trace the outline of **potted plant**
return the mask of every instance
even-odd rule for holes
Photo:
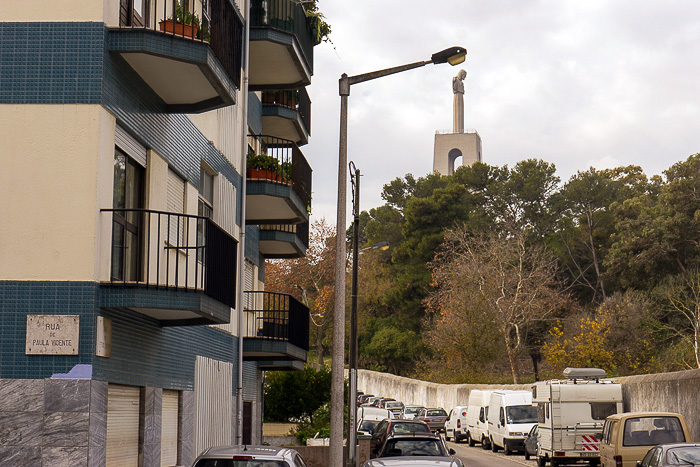
[[[291,169],[291,165],[288,161],[280,163],[276,158],[268,155],[260,154],[249,154],[247,157],[247,177],[253,179],[261,179],[285,183],[290,183]]]
[[[329,23],[325,19],[325,15],[319,11],[316,0],[311,0],[313,1],[303,3],[305,11],[307,23],[307,26],[311,32],[314,45],[319,45],[322,41],[331,42],[330,38],[331,28]]]
[[[188,0],[183,0],[176,3],[173,15],[165,20],[160,21],[160,30],[166,32],[181,36],[195,38],[199,29],[200,23],[200,19],[194,12],[189,10],[189,4]]]

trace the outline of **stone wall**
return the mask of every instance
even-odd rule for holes
[[[615,378],[622,384],[623,389],[624,407],[625,411],[665,411],[682,413],[687,420],[694,440],[700,440],[700,369],[685,371]],[[530,389],[532,384],[510,385],[443,384],[428,382],[365,370],[358,370],[358,390],[380,396],[392,397],[405,403],[444,408],[449,411],[454,406],[467,404],[469,392],[473,389]]]

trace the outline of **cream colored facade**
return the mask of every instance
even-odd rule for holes
[[[460,133],[444,133],[438,132],[435,136],[433,171],[444,175],[452,175],[456,169],[455,162],[461,157],[461,166],[468,166],[474,163],[482,161],[482,153],[481,140],[479,135],[474,129],[470,132]]]

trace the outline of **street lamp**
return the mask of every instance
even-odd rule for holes
[[[345,330],[345,268],[346,246],[345,242],[347,189],[347,132],[348,100],[351,85],[375,79],[431,64],[448,63],[456,65],[465,61],[467,50],[462,47],[452,47],[433,54],[430,60],[422,61],[350,77],[344,73],[339,80],[339,94],[341,98],[338,179],[337,218],[336,236],[334,324],[333,331],[330,439],[330,465],[337,466],[343,465],[343,397]],[[351,467],[355,466],[354,446],[347,450],[353,463]]]

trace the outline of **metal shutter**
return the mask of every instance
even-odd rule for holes
[[[171,390],[163,390],[162,399],[162,419],[161,442],[161,467],[177,465],[178,455],[178,429],[179,431],[178,416],[179,392]]]
[[[121,126],[117,125],[115,135],[115,145],[131,157],[142,166],[146,168],[147,162],[147,148],[141,144]]]
[[[244,262],[244,291],[254,291],[254,266],[247,258]],[[254,299],[256,294],[245,294],[244,296],[245,300],[244,305],[244,309],[254,309],[255,307]]]
[[[228,362],[215,360],[197,355],[195,365],[195,384],[194,388],[195,406],[195,455],[199,455],[204,450],[210,447],[220,445],[228,445],[232,443],[232,422],[233,418],[232,401],[232,395],[233,365]]]
[[[236,188],[231,182],[219,173],[214,180],[214,210],[213,217],[214,221],[230,235],[235,237],[236,217]]]
[[[138,465],[139,451],[139,414],[140,388],[136,387],[108,384],[108,393],[107,434],[106,459],[106,467],[134,467]]]
[[[167,187],[167,212],[180,214],[184,213],[185,191],[185,181],[172,170],[168,170]],[[184,219],[177,216],[168,216],[167,222],[169,235],[166,239],[171,245],[180,246],[184,246],[184,229],[185,231]]]

